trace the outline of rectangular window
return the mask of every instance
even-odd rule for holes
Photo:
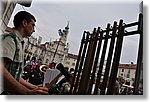
[[[72,66],[75,66],[75,63],[72,63]]]
[[[71,63],[68,61],[65,63],[69,65]]]

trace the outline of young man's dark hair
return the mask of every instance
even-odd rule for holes
[[[31,14],[25,11],[21,11],[17,13],[14,17],[13,24],[14,22],[14,27],[16,28],[20,25],[23,20],[26,20],[28,24],[30,21],[31,23],[31,19],[33,19],[36,23],[36,21],[35,17]]]

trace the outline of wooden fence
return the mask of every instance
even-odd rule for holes
[[[91,94],[92,88],[94,83],[95,83],[94,92],[93,94],[97,95],[100,89],[100,94],[103,95],[107,94],[108,95],[112,95],[113,93],[113,87],[116,81],[117,74],[118,70],[118,67],[122,50],[123,45],[122,45],[124,38],[124,36],[128,36],[136,34],[140,34],[139,41],[139,46],[138,50],[137,63],[134,86],[134,94],[138,94],[138,90],[140,77],[140,71],[142,70],[143,54],[143,15],[139,13],[139,18],[137,22],[129,23],[131,24],[125,24],[122,19],[119,22],[119,26],[115,20],[113,26],[109,24],[107,24],[107,28],[103,30],[99,27],[94,29],[91,33],[85,30],[82,38],[77,60],[76,64],[75,69],[73,80],[70,91],[70,94],[74,94],[85,95]],[[131,31],[127,31],[126,29],[137,25],[137,29]],[[109,49],[107,52],[107,48]],[[107,59],[107,61],[104,60]]]

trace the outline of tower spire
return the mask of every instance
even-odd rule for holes
[[[68,20],[67,26],[64,28],[68,30],[69,28],[69,22]]]

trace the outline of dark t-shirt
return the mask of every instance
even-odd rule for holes
[[[31,83],[35,85],[43,84],[43,79],[41,74],[40,76],[40,72],[39,74],[37,70],[34,70],[30,73],[29,78],[29,83]]]

